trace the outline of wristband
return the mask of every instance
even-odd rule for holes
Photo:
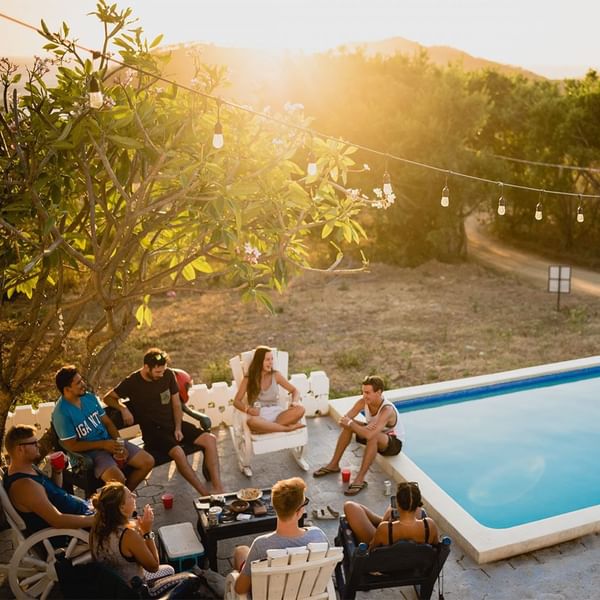
[[[148,532],[143,534],[143,539],[146,540],[153,540],[155,539],[155,535],[153,531]]]

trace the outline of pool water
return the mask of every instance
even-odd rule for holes
[[[493,528],[507,528],[600,504],[600,368],[594,368],[558,375],[546,376],[428,398],[396,403],[406,430],[405,452],[428,476],[481,524]]]

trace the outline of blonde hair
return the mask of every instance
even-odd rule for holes
[[[126,489],[123,483],[117,482],[109,482],[92,497],[92,502],[96,511],[93,524],[91,530],[91,543],[92,553],[96,559],[96,550],[102,546],[113,532],[117,531],[119,527],[125,525],[128,521],[128,519],[121,510],[126,498]]]
[[[290,519],[303,503],[305,496],[306,482],[298,477],[288,479],[279,481],[272,486],[272,504],[276,512],[278,517],[285,520]]]

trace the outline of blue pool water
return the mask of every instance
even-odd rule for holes
[[[541,376],[524,381],[495,384],[485,387],[396,403],[406,430],[406,440],[403,452],[437,484],[480,523],[491,528],[506,528],[600,504],[600,368],[594,367],[557,375]]]

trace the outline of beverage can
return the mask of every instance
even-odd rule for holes
[[[389,496],[393,495],[392,494],[392,482],[389,480],[385,480],[384,483],[384,495]]]
[[[115,440],[119,446],[119,450],[114,456],[115,461],[120,468],[124,467],[126,462],[125,457],[125,443],[124,439],[119,437]]]

